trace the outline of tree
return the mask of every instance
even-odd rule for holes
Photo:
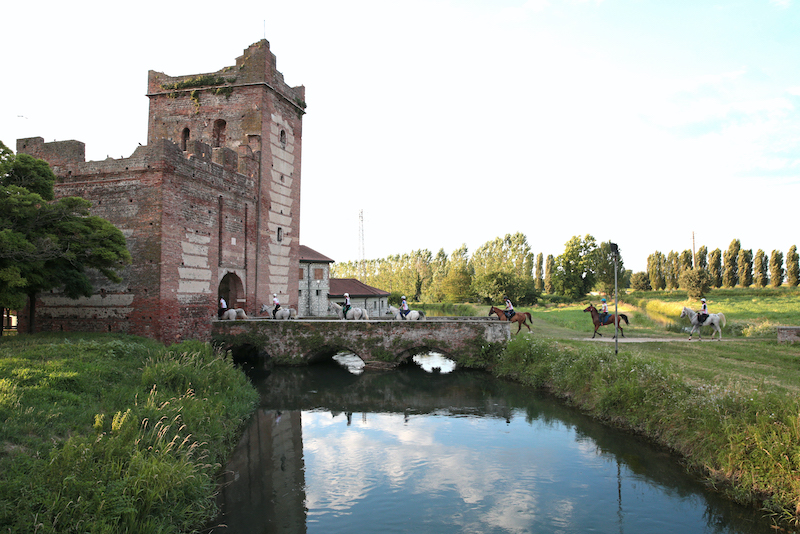
[[[664,270],[665,288],[669,290],[677,289],[679,286],[679,277],[680,273],[679,256],[675,251],[670,251],[667,256],[664,266]]]
[[[555,273],[556,269],[555,259],[553,255],[548,255],[545,266],[545,272],[544,287],[545,293],[550,294],[554,294],[555,290],[553,280],[553,274]]]
[[[544,290],[544,283],[543,274],[544,270],[543,261],[543,253],[540,252],[537,256],[536,260],[535,283],[535,288],[537,292],[542,293]]]
[[[796,246],[792,245],[786,255],[786,282],[789,287],[797,287],[800,282],[800,258],[798,255]]]
[[[704,270],[708,270],[708,260],[707,262],[708,251],[706,246],[701,246],[698,250],[695,259],[694,263],[696,267]]]
[[[666,259],[662,252],[656,251],[647,258],[647,271],[650,281],[650,285],[653,290],[660,290],[665,289],[666,285],[665,272],[664,274]]]
[[[634,290],[643,291],[647,291],[651,290],[650,282],[648,274],[645,272],[635,272],[631,277],[631,286]]]
[[[771,284],[774,287],[779,287],[782,283],[784,274],[783,263],[783,254],[777,250],[773,250],[771,254],[769,267]]]
[[[472,296],[472,274],[469,262],[468,249],[464,243],[460,248],[456,249],[451,255],[450,260],[450,265],[446,276],[443,282],[443,290],[446,302],[465,302],[470,300]]]
[[[596,268],[598,260],[597,247],[594,237],[588,234],[583,238],[574,235],[565,245],[565,252],[556,259],[556,269],[553,275],[553,282],[556,293],[576,299],[582,297],[591,290],[594,285]]]
[[[526,296],[528,286],[533,284],[533,254],[524,234],[518,232],[514,234],[508,234],[502,238],[497,238],[482,245],[475,251],[470,261],[473,274],[473,292],[486,302],[495,301],[497,296],[501,297],[506,293],[510,298],[513,293],[512,301],[518,302]],[[502,272],[505,276],[499,276]],[[506,289],[497,289],[501,287]]]
[[[753,282],[756,287],[763,288],[769,283],[768,268],[768,263],[765,252],[763,250],[759,249],[756,253],[754,260],[754,278]]]
[[[597,260],[595,273],[596,281],[596,286],[599,290],[607,295],[613,295],[615,286],[614,256],[611,250],[611,241],[601,243],[597,253]],[[618,248],[616,267],[617,265],[617,286],[624,289],[626,281],[624,265],[621,254]]]
[[[720,288],[722,285],[722,273],[721,252],[719,248],[712,250],[709,256],[708,269],[710,280],[710,284],[712,288]]]
[[[739,283],[741,287],[750,287],[753,282],[753,254],[752,250],[741,250],[739,254],[738,264],[737,268],[738,268]]]
[[[734,239],[729,246],[728,250],[723,254],[724,266],[722,283],[724,287],[735,287],[738,283],[738,258],[741,247],[739,239]]]
[[[56,178],[46,163],[24,154],[16,157],[0,141],[0,290],[0,308],[22,308],[27,297],[30,312],[29,327],[33,332],[36,297],[39,293],[60,287],[68,298],[89,297],[94,293],[93,279],[96,273],[114,282],[121,282],[120,272],[131,260],[123,234],[110,221],[89,214],[90,201],[75,197],[65,197],[52,202],[45,201],[55,197],[53,186]]]
[[[448,271],[449,265],[448,256],[442,247],[436,254],[431,263],[431,282],[423,299],[428,302],[444,302],[444,296],[443,283]]]
[[[709,282],[710,278],[707,272],[700,268],[695,268],[690,270],[686,270],[681,273],[681,287],[686,288],[688,297],[699,298],[708,293],[710,287]]]

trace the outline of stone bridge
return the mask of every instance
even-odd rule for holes
[[[504,347],[510,338],[510,323],[486,318],[437,318],[423,321],[404,321],[382,320],[352,321],[307,319],[280,321],[269,319],[252,319],[233,321],[212,321],[212,341],[236,352],[255,354],[277,365],[304,365],[331,358],[339,352],[350,352],[360,357],[365,363],[365,369],[391,369],[418,353],[438,352],[455,361],[459,367],[486,368]]]

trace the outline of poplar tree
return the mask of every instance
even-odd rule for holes
[[[768,263],[765,252],[763,250],[759,249],[756,253],[754,260],[754,276],[753,282],[756,287],[762,288],[769,284]]]
[[[786,282],[789,287],[797,287],[800,282],[800,258],[798,255],[796,246],[792,245],[786,255]]]
[[[553,255],[548,255],[545,266],[545,270],[544,287],[545,293],[550,294],[554,294],[553,274],[556,268],[555,263],[555,259]]]
[[[543,276],[544,270],[543,259],[543,253],[540,252],[537,256],[536,261],[535,287],[538,292],[542,293],[544,290],[544,281]]]
[[[650,282],[650,285],[653,290],[663,290],[666,286],[664,271],[666,260],[662,252],[657,251],[647,257],[647,271]]]
[[[708,262],[707,258],[708,254],[707,246],[701,246],[697,251],[696,256],[694,262],[696,267],[702,270],[708,270]]]
[[[720,288],[722,285],[722,273],[721,250],[718,248],[712,251],[709,255],[708,267],[708,271],[710,279],[710,286],[713,288]]]
[[[769,267],[770,267],[770,274],[771,286],[778,288],[782,283],[784,274],[783,263],[783,253],[777,250],[773,250],[771,255]]]
[[[753,282],[753,254],[751,249],[739,251],[738,267],[739,285],[742,287],[746,288],[751,286]]]
[[[680,275],[679,256],[675,251],[669,251],[664,267],[665,288],[669,290],[673,290],[679,288],[679,273]]]
[[[738,239],[734,239],[729,246],[728,250],[723,254],[724,266],[722,285],[725,287],[735,287],[738,282],[738,258],[741,247],[740,241]]]

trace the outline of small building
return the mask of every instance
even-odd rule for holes
[[[347,278],[339,279],[333,278],[329,280],[330,286],[329,299],[334,302],[340,305],[344,305],[344,293],[349,293],[352,307],[360,307],[365,309],[370,318],[378,318],[387,313],[389,292],[369,286],[353,278]]]
[[[330,291],[330,265],[334,260],[304,245],[299,245],[299,275],[298,316],[328,316],[328,295]]]

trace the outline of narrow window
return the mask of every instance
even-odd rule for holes
[[[277,230],[277,241],[282,241],[283,237],[283,229],[279,227]]]
[[[323,269],[316,269],[315,268],[314,273],[315,280],[322,280],[323,278]]]
[[[181,147],[182,151],[187,151],[188,143],[190,136],[190,132],[189,128],[184,128],[182,132],[181,141]]]
[[[217,148],[223,146],[225,142],[225,137],[226,123],[223,119],[219,119],[215,121],[213,128],[213,136],[212,143],[213,147]]]
[[[280,135],[280,140],[281,148],[285,149],[286,147],[287,140],[286,139],[286,134],[285,130],[281,130]]]
[[[304,280],[304,270],[305,269],[301,268],[299,270],[299,280]]]

